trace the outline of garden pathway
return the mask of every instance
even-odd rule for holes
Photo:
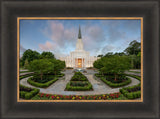
[[[65,72],[65,77],[60,78],[60,79],[53,84],[47,88],[39,88],[41,93],[53,94],[68,95],[88,95],[103,94],[119,92],[119,89],[123,87],[117,88],[112,88],[107,85],[102,81],[98,78],[97,78],[93,75],[95,74],[91,72],[88,74],[84,74],[86,75],[88,79],[91,83],[93,87],[93,91],[64,91],[66,87],[66,84],[70,81],[72,76],[73,76],[73,72],[72,74],[70,70],[69,72]],[[139,84],[140,82],[140,81],[134,78],[130,77],[129,77],[132,81],[129,85],[123,86],[125,87]],[[30,87],[35,87],[27,83],[28,78],[29,77],[25,78],[21,80],[20,79],[20,84]]]

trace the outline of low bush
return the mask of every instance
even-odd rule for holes
[[[74,76],[71,78],[71,81],[88,81],[87,77],[80,72],[75,72]]]
[[[20,84],[20,88],[23,89],[23,90],[23,92],[21,89],[19,93],[20,97],[21,98],[26,99],[30,99],[35,96],[35,95],[39,93],[40,90],[35,88],[31,88],[21,85]],[[24,91],[24,90],[26,90],[28,91]],[[29,90],[30,90],[30,91],[29,92]]]
[[[20,80],[27,77],[32,76],[35,74],[27,74],[19,77]]]
[[[73,86],[79,86],[83,87],[88,85],[88,81],[70,81],[70,85]]]
[[[54,79],[56,77],[53,75],[43,75],[42,80],[41,79],[40,75],[35,75],[30,79],[33,80],[35,82],[41,83],[45,83]]]
[[[92,86],[90,82],[89,84],[88,80],[87,82],[84,82],[88,84],[84,86],[72,86],[70,81],[69,83],[68,83],[66,87],[66,90],[71,91],[81,91],[92,90]]]
[[[139,85],[137,85],[133,86],[127,87],[120,89],[120,91],[123,95],[129,99],[134,99],[142,97],[141,96],[141,90]],[[134,90],[134,89],[138,89],[139,90]],[[131,90],[133,91],[130,91]]]
[[[123,82],[119,83],[112,83],[112,82],[107,80],[103,77],[101,77],[101,80],[105,83],[111,87],[115,88],[118,87],[124,86],[130,83],[131,83],[131,79],[127,78],[127,80]]]
[[[28,79],[27,82],[32,85],[38,87],[44,88],[49,86],[58,80],[58,78],[56,77],[52,80],[49,81],[45,83],[34,82],[36,81],[32,80],[32,77]]]
[[[139,76],[128,74],[124,74],[127,76],[128,76],[138,79],[140,81],[141,81],[141,77]]]
[[[60,73],[62,74],[55,75],[58,77],[62,77],[66,74]]]

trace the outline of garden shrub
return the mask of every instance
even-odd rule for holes
[[[120,89],[120,91],[123,95],[129,99],[134,99],[142,97],[141,96],[141,90],[130,92],[128,92],[128,90],[133,89],[139,87],[139,85],[137,85],[133,86],[127,87]]]
[[[27,74],[19,77],[20,80],[27,77],[35,75],[33,73],[31,74]]]
[[[68,84],[67,82],[66,89],[66,90],[71,91],[79,91],[92,90],[92,86],[90,82],[88,81],[87,77],[80,72],[75,72],[74,76],[72,77],[70,82]]]
[[[71,91],[81,91],[92,90],[92,86],[91,83],[88,82],[87,81],[88,85],[83,87],[84,86],[71,86],[71,82],[69,82],[66,87],[66,90]]]
[[[20,98],[26,99],[30,99],[34,96],[39,93],[39,89],[33,88],[32,89],[30,92],[26,91],[21,91],[19,92]],[[21,85],[19,86],[24,88],[22,89],[29,89],[31,88]]]
[[[105,83],[111,87],[116,88],[114,87],[119,87],[124,86],[130,83],[131,83],[131,79],[127,78],[127,80],[121,83],[112,83],[112,82],[107,80],[103,77],[101,77],[101,80]]]
[[[28,83],[34,86],[44,88],[49,86],[58,80],[58,78],[56,76],[54,79],[49,81],[45,83],[39,83],[32,80],[32,78],[29,78],[27,81]]]

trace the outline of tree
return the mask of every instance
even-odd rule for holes
[[[53,52],[42,52],[40,56],[41,59],[47,58],[45,59],[56,58],[53,56],[55,55],[51,53]]]
[[[51,61],[54,65],[54,68],[53,73],[56,75],[63,69],[65,68],[65,62],[60,60],[54,59],[50,59],[50,63]]]
[[[118,74],[124,73],[124,71],[129,69],[130,68],[130,64],[129,59],[127,56],[115,56],[117,55],[110,57],[106,57],[103,63],[104,67],[103,67],[99,70],[104,73],[102,74],[107,73],[109,73],[114,74],[115,78],[115,80],[117,80]]]
[[[101,55],[96,56],[98,57],[103,57],[102,53]]]
[[[31,51],[33,50],[29,49],[27,50],[23,53],[22,60],[22,65],[24,66],[25,61],[27,58],[28,62],[29,63],[34,60],[37,59],[39,59],[40,54],[36,51]]]
[[[93,66],[98,69],[101,69],[103,66],[102,58],[97,60],[93,63]]]
[[[104,57],[109,57],[114,55],[113,52],[108,52],[107,55],[106,53]]]
[[[27,69],[29,65],[28,60],[27,58],[25,61],[24,68]]]
[[[42,81],[43,74],[46,73],[52,72],[54,69],[54,65],[50,60],[46,59],[37,59],[39,60],[35,60],[31,61],[30,65],[29,66],[29,70],[34,72],[39,75],[40,75]]]
[[[137,55],[141,50],[141,43],[136,41],[137,40],[133,40],[129,45],[129,47],[128,47],[123,51],[127,53],[127,55]]]

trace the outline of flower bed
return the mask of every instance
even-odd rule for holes
[[[39,93],[39,89],[26,87],[27,86],[20,85],[20,91],[19,92],[20,98],[26,99],[30,99],[35,96],[35,95]]]
[[[141,88],[139,84],[134,86],[133,86],[120,89],[120,92],[129,99],[134,99],[142,97],[141,96]]]
[[[44,83],[35,82],[35,81],[31,79],[34,77],[32,77],[28,79],[27,82],[32,85],[38,87],[44,88],[49,86],[58,80],[58,78],[56,77],[49,81]]]
[[[68,84],[67,82],[66,89],[64,90],[73,91],[84,91],[93,90],[92,87],[91,83],[89,82],[86,76],[85,76],[80,72],[75,72],[74,76],[72,77],[70,82]]]
[[[107,94],[97,95],[56,95],[48,94],[40,93],[31,99],[34,100],[123,100],[121,99],[125,100],[128,99],[122,96],[124,95],[120,95],[122,94],[118,92],[118,93]]]

